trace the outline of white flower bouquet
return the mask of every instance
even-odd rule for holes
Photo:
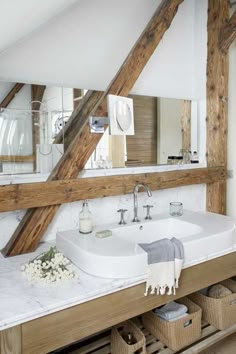
[[[48,251],[41,254],[29,262],[22,266],[21,271],[31,280],[36,280],[47,282],[45,283],[50,283],[73,278],[75,273],[67,268],[67,266],[72,263],[58,251],[55,247],[51,247]]]

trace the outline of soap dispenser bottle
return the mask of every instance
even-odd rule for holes
[[[88,202],[86,200],[83,202],[83,206],[81,211],[79,215],[79,232],[83,234],[87,234],[92,232],[93,228],[92,217],[92,215],[90,211],[88,206]]]

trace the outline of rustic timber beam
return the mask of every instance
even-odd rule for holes
[[[224,26],[221,30],[219,34],[219,47],[222,51],[227,52],[230,46],[236,37],[236,11],[235,11],[229,20]]]
[[[71,133],[72,139],[61,159],[51,174],[48,180],[63,179],[69,179],[76,178],[79,172],[84,168],[85,164],[95,148],[102,135],[98,138],[98,134],[90,134],[87,122],[90,115],[97,112],[102,112],[106,111],[106,98],[108,94],[113,94],[127,96],[151,56],[171,23],[179,7],[183,0],[163,0],[138,40],[132,49],[115,77],[112,81],[108,88],[102,95],[92,92],[89,102],[90,106],[82,103],[78,106],[74,115],[78,121],[78,125],[74,123],[75,132]],[[11,239],[3,250],[4,255],[11,256],[35,250],[39,242],[58,209],[60,205],[44,207],[28,210],[26,214],[15,231]],[[75,113],[79,111],[84,111],[84,115],[79,116]],[[67,128],[72,125],[73,117]]]
[[[227,161],[227,124],[228,78],[228,54],[221,51],[218,46],[218,40],[220,31],[228,21],[229,13],[229,5],[228,0],[209,0],[208,5],[208,22],[207,26],[208,30],[207,79],[207,116],[206,120],[207,134],[207,161],[209,167],[218,166],[224,166],[226,169]],[[215,183],[207,185],[207,210],[218,213],[226,214],[226,181],[220,181]]]
[[[14,98],[15,96],[21,89],[24,85],[24,83],[16,83],[6,96],[0,104],[0,108],[7,108],[7,107],[11,102]]]
[[[106,183],[104,183],[104,177],[86,178],[81,178],[75,179],[44,182],[14,185],[8,185],[0,186],[0,212],[46,206],[72,202],[85,199],[89,199],[132,193],[134,185],[142,182],[148,184],[152,191],[188,185],[209,183],[213,183],[220,180],[224,181],[226,178],[226,170],[222,167],[214,167],[210,168],[202,168],[185,170],[139,174],[110,176],[106,177]]]

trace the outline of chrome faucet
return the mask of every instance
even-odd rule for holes
[[[140,222],[139,218],[138,217],[138,199],[137,197],[139,188],[142,187],[145,189],[149,197],[153,196],[152,195],[151,191],[147,185],[143,183],[139,183],[134,187],[133,191],[134,199],[134,217],[132,221],[135,222]]]

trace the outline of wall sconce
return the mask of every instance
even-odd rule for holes
[[[133,103],[133,99],[125,97],[113,95],[107,95],[107,103],[108,117],[90,117],[89,121],[90,125],[90,133],[103,133],[105,125],[109,124],[109,135],[134,135],[134,124]]]

